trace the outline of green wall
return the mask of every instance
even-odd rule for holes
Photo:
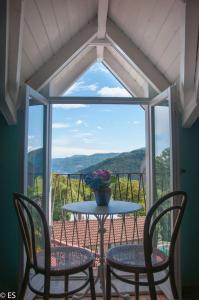
[[[19,125],[13,126],[8,126],[2,115],[0,114],[0,200],[0,234],[1,238],[0,253],[0,291],[12,290],[16,290],[19,272],[19,235],[17,222],[12,199],[12,193],[19,190],[19,164],[20,134]],[[182,175],[181,180],[182,189],[188,193],[188,205],[183,222],[181,239],[182,251],[182,276],[183,286],[198,285],[199,271],[199,225],[198,223],[199,217],[199,133],[199,120],[189,129],[181,129],[181,167],[187,171]]]
[[[19,190],[19,136],[20,138],[19,130],[19,126],[8,126],[2,115],[0,113],[0,235],[1,239],[0,248],[0,291],[16,291],[19,272],[19,235],[17,222],[12,197],[12,193]]]
[[[190,129],[185,129],[185,128],[181,130],[181,143],[180,147],[181,151],[181,168],[187,170],[181,177],[181,183],[182,189],[188,193],[188,203],[184,218],[182,227],[181,244],[182,274],[182,282],[183,286],[194,286],[199,285],[199,119]]]

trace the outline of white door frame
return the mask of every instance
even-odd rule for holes
[[[165,99],[167,99],[169,104],[169,112],[170,134],[170,157],[171,175],[170,182],[171,190],[180,190],[180,172],[179,149],[179,120],[178,111],[176,107],[176,86],[172,86],[167,89],[152,99],[151,100],[149,106],[148,118],[149,138],[149,152],[150,158],[149,162],[150,168],[149,174],[150,178],[150,184],[149,199],[151,199],[150,205],[152,205],[155,198],[154,161],[155,148],[154,141],[154,115],[153,108],[160,103]],[[179,237],[176,246],[175,268],[176,272],[176,283],[181,296],[181,288],[180,265],[180,241]],[[165,294],[169,298],[167,299],[172,299],[172,295],[169,282],[168,281],[161,285],[161,288]]]
[[[50,172],[50,149],[51,127],[51,107],[46,97],[45,97],[27,85],[25,85],[23,95],[23,110],[24,114],[23,137],[23,168],[22,166],[23,174],[23,180],[22,191],[26,196],[27,192],[27,185],[28,187],[27,179],[28,161],[27,157],[28,149],[28,132],[29,110],[29,105],[30,99],[36,100],[34,101],[39,104],[44,105],[43,134],[43,143],[44,153],[43,160],[44,158],[43,189],[42,206],[47,218],[48,223],[50,221],[51,211],[51,206],[49,202],[49,194],[50,180],[49,176]]]
[[[26,85],[24,100],[25,98],[24,123],[24,147],[23,152],[24,156],[23,173],[27,170],[27,143],[28,135],[27,137],[28,129],[28,106],[30,97],[34,98],[39,102],[45,105],[44,132],[44,148],[46,152],[45,161],[44,160],[45,167],[44,182],[45,180],[44,191],[44,208],[48,221],[51,222],[51,206],[49,194],[50,194],[50,180],[51,168],[50,163],[51,157],[50,152],[51,154],[52,116],[52,104],[104,104],[127,105],[141,105],[145,107],[146,138],[146,173],[148,185],[147,188],[147,198],[149,202],[147,209],[152,205],[151,199],[154,199],[154,188],[153,184],[154,180],[153,167],[153,155],[154,151],[153,138],[153,124],[152,107],[162,101],[163,99],[168,98],[171,106],[170,120],[171,128],[171,146],[174,151],[171,151],[172,161],[172,173],[171,173],[173,189],[175,190],[179,189],[179,153],[178,130],[178,121],[176,121],[177,111],[175,107],[176,88],[172,86],[160,94],[153,98],[133,98],[97,97],[45,97]],[[177,284],[179,288],[181,285],[179,273],[180,267],[180,259],[176,260],[177,278]],[[27,193],[27,179],[25,175],[23,178],[23,192]],[[180,253],[179,243],[177,243],[177,257],[180,257],[179,253]],[[164,291],[169,298],[169,293],[166,288]]]

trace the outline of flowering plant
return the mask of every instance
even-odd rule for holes
[[[111,182],[111,172],[108,170],[96,170],[96,171],[92,173],[86,174],[84,179],[86,184],[92,189],[95,191],[95,190],[99,190],[104,189],[109,187]]]

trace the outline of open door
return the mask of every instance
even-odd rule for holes
[[[26,85],[25,92],[26,103],[25,106],[25,128],[24,126],[25,131],[24,138],[25,136],[24,161],[24,175],[23,192],[32,199],[34,199],[42,208],[45,213],[48,221],[50,215],[49,194],[49,176],[50,172],[49,149],[49,139],[50,133],[49,131],[51,127],[49,126],[50,116],[50,106],[46,98],[42,95]]]
[[[175,106],[176,95],[175,86],[172,86],[151,100],[149,107],[149,120],[150,142],[150,147],[149,151],[150,155],[150,164],[151,168],[150,175],[150,206],[161,197],[167,193],[179,189],[179,165],[178,142],[178,115]],[[172,216],[165,227],[162,236],[165,237],[169,237],[173,224],[175,220],[175,216]],[[168,299],[172,299],[169,282],[166,282],[161,285],[161,288],[168,298]],[[175,264],[176,272],[176,282],[180,292],[180,280],[179,271],[180,267],[179,256],[177,255],[178,259]],[[166,250],[167,243],[167,239],[163,237],[162,242]],[[176,248],[178,254],[179,254],[178,244]]]

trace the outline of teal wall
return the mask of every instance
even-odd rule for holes
[[[20,130],[18,125],[14,126],[8,126],[2,115],[0,113],[0,200],[0,234],[1,238],[0,251],[0,291],[11,290],[16,291],[19,272],[19,235],[17,222],[12,199],[12,193],[19,190],[19,164],[20,134]],[[187,171],[181,176],[181,183],[182,189],[188,193],[188,205],[183,222],[181,240],[182,254],[181,252],[182,262],[182,280],[183,286],[198,285],[199,271],[199,210],[199,120],[189,129],[181,129],[181,142],[180,146],[181,152],[181,167]]]
[[[182,282],[183,286],[194,286],[199,285],[199,119],[190,129],[185,129],[185,128],[181,130],[181,143],[180,147],[181,151],[181,168],[185,169],[186,173],[182,174],[181,179],[181,185],[182,189],[188,193],[188,203],[184,218],[182,227],[181,244],[182,273]]]
[[[0,248],[0,291],[16,291],[19,271],[19,235],[15,211],[13,206],[12,193],[19,190],[19,140],[20,136],[19,131],[19,126],[8,126],[2,115],[0,113],[0,235],[1,239]]]

